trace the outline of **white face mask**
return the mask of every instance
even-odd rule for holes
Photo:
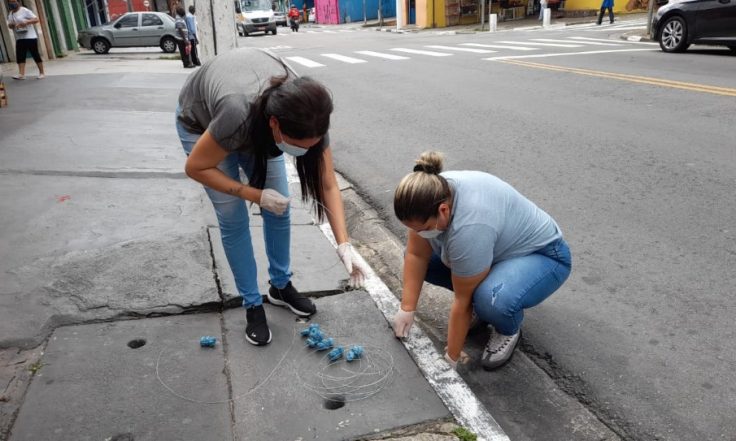
[[[308,149],[306,149],[291,145],[287,143],[282,141],[282,142],[276,144],[279,149],[283,152],[291,155],[295,157],[303,156],[307,153]]]
[[[306,149],[286,143],[283,138],[283,133],[279,132],[280,137],[282,138],[282,142],[276,142],[277,147],[283,152],[291,155],[295,157],[303,156],[307,153],[307,149]]]
[[[437,230],[439,217],[437,217],[435,225],[435,228],[431,230],[425,230],[417,232],[418,235],[423,238],[428,239],[432,239],[437,237],[443,233],[445,231]]]

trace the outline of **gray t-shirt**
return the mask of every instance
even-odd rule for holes
[[[245,124],[250,108],[250,103],[268,86],[271,77],[286,75],[293,80],[298,75],[275,55],[265,50],[253,48],[239,48],[218,56],[190,75],[179,95],[180,120],[188,130],[198,133],[209,132],[222,148],[229,151],[240,149],[247,133]]]
[[[497,262],[530,254],[542,248],[553,241],[562,237],[561,231],[553,219],[506,182],[490,174],[476,171],[448,171],[440,174],[448,180],[453,192],[452,218],[448,230],[436,238],[429,240],[433,250],[452,271],[457,276],[474,276],[484,271]]]

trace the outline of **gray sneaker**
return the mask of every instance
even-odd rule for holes
[[[519,342],[521,334],[521,329],[516,334],[508,336],[499,333],[494,330],[482,354],[481,363],[485,370],[494,370],[506,364],[511,358],[515,349]]]

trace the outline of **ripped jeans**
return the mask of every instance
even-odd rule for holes
[[[246,201],[238,197],[203,187],[213,205],[217,217],[224,250],[239,293],[243,299],[243,306],[247,308],[262,304],[262,297],[258,287],[256,263],[249,224],[249,217]],[[263,232],[267,257],[269,262],[268,270],[271,284],[279,289],[287,285],[291,277],[290,266],[290,208],[281,215],[277,215],[266,210],[261,210],[263,221]],[[289,193],[284,154],[267,160],[267,170],[264,188],[271,188],[288,197]],[[230,154],[216,167],[228,176],[240,182],[240,168],[248,176],[252,175],[254,164],[252,154],[235,152]],[[176,128],[185,153],[189,155],[200,135],[187,130],[177,119]]]
[[[571,271],[571,256],[569,248],[564,239],[559,239],[531,254],[494,263],[489,274],[478,286],[473,295],[473,307],[476,314],[480,319],[494,326],[496,331],[504,335],[512,335],[519,331],[524,315],[524,310],[538,305],[558,289],[568,277]],[[424,281],[452,290],[451,271],[441,260],[439,256],[433,253]]]

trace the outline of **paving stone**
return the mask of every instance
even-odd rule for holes
[[[114,179],[52,176],[0,175],[0,272],[3,282],[0,286],[0,347],[39,345],[57,325],[104,319],[128,314],[173,313],[220,301],[214,280],[209,242],[204,224],[206,209],[202,194],[193,190],[193,184],[184,179]]]
[[[393,336],[388,324],[366,292],[354,291],[348,293],[316,299],[318,311],[311,321],[321,324],[322,329],[340,345],[364,344],[366,357],[393,359],[393,370],[389,376],[390,382],[381,389],[359,386],[360,377],[356,377],[355,390],[372,390],[378,392],[367,398],[356,401],[357,393],[346,393],[344,406],[331,410],[326,407],[326,399],[304,386],[317,384],[315,373],[324,369],[326,374],[345,377],[348,371],[370,373],[367,364],[349,366],[344,359],[329,367],[323,352],[317,353],[306,347],[298,331],[306,327],[306,323],[298,323],[295,315],[285,308],[265,305],[273,338],[269,345],[261,347],[252,346],[244,339],[245,313],[242,309],[231,309],[224,313],[233,391],[236,438],[240,440],[263,440],[267,439],[292,440],[300,439],[341,440],[378,433],[405,426],[449,417],[448,411],[423,377],[405,349]]]
[[[309,293],[317,293],[334,292],[342,289],[348,276],[346,271],[338,257],[336,251],[319,229],[313,226],[299,225],[292,225],[291,236],[291,266],[293,274],[292,280],[295,287],[302,292]],[[232,305],[240,302],[241,297],[237,292],[234,279],[223,250],[220,234],[218,228],[209,228],[217,274],[219,278],[223,295],[227,303]],[[260,293],[265,295],[269,289],[268,262],[265,250],[262,227],[251,227],[251,233],[258,270],[258,278]]]
[[[50,340],[42,360],[42,365],[33,380],[12,431],[10,440],[98,441],[116,439],[141,441],[168,440],[219,440],[232,439],[223,347],[220,343],[214,348],[200,348],[199,336],[208,335],[221,336],[220,314],[203,314],[65,327],[56,330]],[[187,399],[174,396],[157,378],[157,366],[162,379],[169,387]],[[145,340],[145,345],[137,348],[128,347],[136,340]],[[188,400],[219,403],[205,404]]]

